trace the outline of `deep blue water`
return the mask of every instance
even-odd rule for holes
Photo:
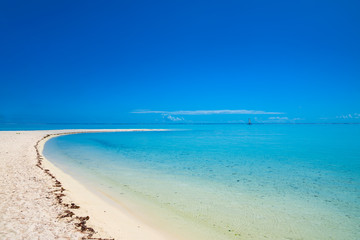
[[[190,222],[202,228],[214,230],[214,238],[222,237],[233,239],[360,239],[360,149],[360,125],[175,125],[176,131],[149,132],[99,133],[68,135],[55,138],[47,141],[44,155],[62,169],[84,182],[121,200],[134,199],[148,208],[160,208],[166,212],[164,216],[171,219],[172,214],[181,220],[174,221],[174,226],[180,222]]]

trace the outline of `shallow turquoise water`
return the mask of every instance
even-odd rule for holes
[[[121,201],[132,200],[149,210],[149,216],[160,209],[162,213],[157,222],[169,222],[175,227],[181,227],[185,232],[189,225],[210,232],[214,239],[311,239],[360,239],[360,159],[360,125],[308,125],[196,125],[174,126],[179,130],[163,132],[96,133],[62,136],[49,140],[46,144],[44,152],[45,156],[59,167],[71,174],[94,190],[104,192]]]

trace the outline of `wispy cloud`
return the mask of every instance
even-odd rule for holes
[[[354,114],[341,115],[336,117],[336,118],[343,119],[358,119],[360,118],[360,114],[358,113],[352,113]]]
[[[270,120],[287,120],[290,118],[286,117],[269,117]]]
[[[178,115],[203,115],[224,114],[285,114],[282,112],[270,112],[254,110],[198,110],[186,111],[182,110],[178,111],[163,111],[143,110],[136,110],[138,111],[134,111],[131,113],[144,114],[157,114]]]
[[[182,121],[185,119],[181,117],[175,117],[168,114],[162,114],[163,118],[167,119],[171,121],[177,122],[178,121]]]
[[[260,123],[295,123],[304,120],[303,118],[297,118],[299,117],[293,118],[277,116],[274,116],[276,117],[269,117],[266,119],[255,117],[254,118],[255,122]]]

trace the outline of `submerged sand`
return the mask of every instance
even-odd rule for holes
[[[91,192],[68,175],[57,168],[43,157],[41,153],[45,142],[52,137],[65,134],[72,134],[86,132],[109,132],[132,131],[152,131],[145,129],[122,129],[118,130],[57,130],[35,131],[0,131],[0,239],[91,239],[95,238],[110,239],[147,239],[151,240],[160,239],[176,239],[177,237],[154,228],[135,216],[127,209],[113,206],[100,197]]]

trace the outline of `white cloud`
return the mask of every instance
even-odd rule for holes
[[[184,110],[176,111],[162,111],[142,110],[136,110],[138,111],[134,111],[131,113],[146,114],[158,114],[177,115],[203,115],[222,114],[285,114],[281,112],[271,112],[252,110],[203,110],[183,111]]]
[[[270,120],[288,120],[288,117],[269,117]]]
[[[166,114],[162,114],[163,118],[165,118],[171,121],[182,121],[185,119],[180,117],[176,117]]]
[[[344,115],[336,116],[336,118],[345,119],[358,119],[360,118],[360,114],[358,113],[354,113],[352,114],[348,114]]]
[[[277,116],[273,117],[269,117],[266,119],[257,118],[257,117],[254,118],[255,122],[262,123],[296,123],[296,122],[304,120],[303,118],[299,118],[299,117],[294,118],[284,117]]]

